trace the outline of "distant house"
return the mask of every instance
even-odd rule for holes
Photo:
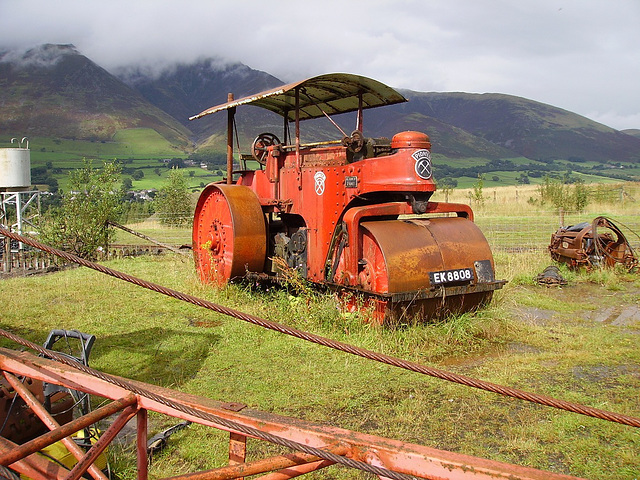
[[[126,192],[132,195],[132,201],[150,201],[155,197],[157,193],[157,189],[149,189],[145,190]]]

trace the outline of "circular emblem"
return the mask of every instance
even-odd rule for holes
[[[323,194],[325,190],[325,185],[326,175],[321,171],[319,171],[315,173],[314,177],[315,187],[315,191],[317,195],[323,195]]]
[[[430,179],[432,176],[432,168],[431,163],[430,152],[425,149],[416,151],[411,156],[416,160],[415,169],[416,172],[419,177],[426,180]]]

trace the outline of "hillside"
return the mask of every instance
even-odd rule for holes
[[[598,123],[580,115],[546,104],[515,96],[498,94],[436,93],[405,92],[410,99],[408,103],[391,107],[403,116],[414,117],[418,115],[435,118],[444,124],[451,125],[512,153],[505,156],[521,156],[535,160],[572,159],[577,161],[616,162],[640,162],[640,139]],[[417,129],[426,122],[417,120],[413,124]],[[450,142],[443,142],[442,147],[451,148]]]
[[[226,102],[228,93],[233,92],[236,98],[269,89],[284,84],[280,80],[266,73],[252,69],[240,63],[228,64],[216,59],[203,59],[193,64],[181,64],[166,68],[158,73],[151,73],[139,67],[131,67],[120,69],[115,72],[118,78],[141,94],[146,100],[170,115],[193,133],[199,141],[218,131],[221,125],[226,125],[226,117],[210,116],[196,122],[190,122],[188,118],[211,106]],[[262,119],[254,119],[253,123]]]
[[[640,138],[640,129],[625,129],[627,130],[622,130],[622,133],[636,137]]]
[[[453,158],[467,158],[471,157],[493,159],[519,157],[546,161],[556,159],[595,162],[640,162],[640,140],[635,136],[618,131],[566,110],[531,100],[503,94],[429,93],[402,91],[410,102],[367,112],[365,116],[365,134],[372,137],[391,136],[396,132],[410,129],[427,132],[431,137],[435,152]],[[225,102],[230,91],[238,98],[272,88],[283,83],[275,77],[240,64],[225,64],[213,59],[206,59],[190,65],[182,64],[166,69],[159,74],[148,74],[138,68],[118,71],[118,77],[137,90],[149,101],[169,113],[194,133],[200,148],[218,150],[224,148],[225,115],[217,114],[189,123],[188,117],[211,106]],[[237,110],[236,123],[241,144],[248,142],[265,129],[278,134],[282,129],[279,118],[259,109],[244,107]],[[303,132],[309,141],[340,135],[326,119],[303,123]],[[345,131],[352,131],[356,118],[346,115],[340,122]]]
[[[0,130],[10,136],[33,136],[108,141],[120,130],[131,128],[152,128],[178,148],[183,149],[188,148],[190,132],[169,115],[148,102],[138,93],[124,84],[115,77],[78,52],[72,45],[43,45],[23,53],[9,52],[0,55],[0,104],[2,108],[0,118]]]
[[[226,114],[215,114],[190,123],[189,117],[209,107],[225,102],[230,91],[237,99],[284,83],[273,76],[239,63],[226,63],[218,59],[202,59],[195,63],[174,65],[156,73],[138,66],[117,70],[114,76],[82,55],[71,45],[43,45],[23,53],[9,52],[0,53],[0,131],[8,138],[21,135],[109,142],[119,130],[148,127],[173,144],[176,153],[189,151],[192,145],[204,155],[225,151]],[[424,131],[431,136],[434,153],[452,160],[471,158],[493,160],[522,157],[547,163],[556,160],[580,163],[586,168],[623,163],[640,163],[640,130],[618,131],[566,110],[524,98],[501,94],[448,93],[403,91],[410,102],[365,112],[364,135],[372,137],[391,137],[394,133],[405,130]],[[282,120],[269,112],[248,106],[237,109],[236,122],[239,142],[244,152],[258,133],[269,131],[281,136]],[[303,123],[303,142],[340,137],[340,133],[326,118]],[[355,116],[350,114],[337,119],[346,133],[355,127]]]

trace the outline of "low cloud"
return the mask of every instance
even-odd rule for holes
[[[242,63],[288,82],[325,72],[349,72],[370,76],[398,88],[420,91],[455,91],[508,93],[552,104],[587,116],[591,112],[611,112],[600,116],[616,128],[639,128],[640,96],[636,85],[640,70],[636,49],[640,42],[640,3],[633,0],[610,2],[606,0],[543,0],[524,2],[457,0],[441,2],[369,0],[366,4],[333,0],[303,3],[293,0],[280,0],[268,4],[255,0],[232,2],[157,0],[82,2],[70,0],[0,0],[0,48],[50,43],[75,44],[81,52],[109,70],[136,64],[157,72],[174,63],[188,63],[206,57]]]

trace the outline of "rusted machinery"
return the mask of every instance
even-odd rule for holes
[[[468,205],[429,201],[436,188],[432,174],[431,143],[427,134],[411,131],[399,132],[390,140],[363,136],[363,110],[407,101],[399,92],[375,80],[350,74],[326,74],[257,94],[210,108],[191,118],[195,119],[224,110],[228,111],[228,173],[226,183],[210,183],[201,193],[195,212],[193,231],[193,248],[198,272],[203,281],[220,285],[239,277],[276,279],[287,269],[293,270],[305,280],[337,290],[348,308],[355,308],[360,300],[373,309],[377,321],[417,315],[423,318],[468,311],[487,303],[504,282],[495,279],[492,253],[483,234],[473,222],[473,213]],[[233,170],[233,131],[235,108],[246,103],[281,114],[284,121],[283,141],[271,133],[261,133],[253,142],[251,152],[258,168],[247,168],[246,163],[241,170]],[[300,136],[300,121],[326,117],[341,131],[342,139],[303,145]],[[330,115],[356,111],[356,128],[349,136],[331,119]],[[292,137],[288,128],[293,122],[296,134]]]
[[[637,268],[638,261],[631,246],[622,232],[611,220],[605,217],[598,216],[591,223],[585,222],[570,226],[561,228],[552,235],[549,247],[550,254],[553,260],[567,264],[573,268],[584,267],[590,268],[607,266],[612,267],[619,263],[629,270]]]

